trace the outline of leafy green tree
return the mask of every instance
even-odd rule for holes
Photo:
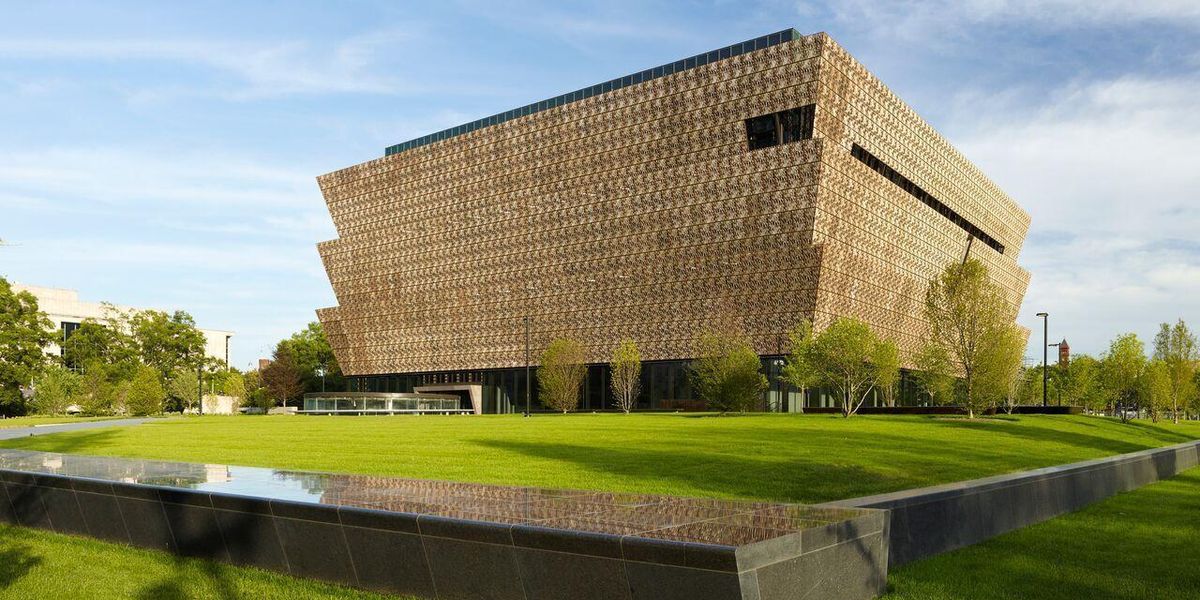
[[[267,410],[271,407],[272,403],[266,389],[262,383],[260,371],[254,370],[244,374],[243,381],[245,392],[243,403],[244,406],[258,408],[263,410]]]
[[[844,317],[836,320],[827,328],[815,337],[809,346],[807,360],[814,372],[816,381],[834,392],[844,417],[849,417],[855,414],[870,395],[898,377],[899,362],[897,346],[889,340],[881,340],[866,323],[853,318]]]
[[[1093,357],[1083,354],[1072,356],[1070,363],[1059,378],[1062,383],[1061,389],[1065,401],[1071,405],[1082,406],[1091,411],[1097,412],[1105,410],[1106,401],[1101,384],[1101,366],[1099,361]]]
[[[129,320],[129,326],[143,363],[156,369],[162,381],[168,380],[176,370],[187,368],[195,368],[204,359],[205,337],[196,327],[194,320],[189,314],[183,311],[177,311],[170,315],[160,311],[148,310],[135,313]]]
[[[1014,324],[996,326],[993,336],[981,349],[978,355],[976,381],[976,392],[969,402],[963,394],[964,405],[968,408],[969,416],[982,412],[988,408],[1011,403],[1010,399],[1015,399],[1020,380],[1026,339],[1021,330]]]
[[[84,413],[91,415],[109,415],[114,413],[117,407],[118,391],[117,386],[110,381],[108,366],[103,362],[96,359],[84,365],[80,380],[73,403],[79,405]]]
[[[576,340],[567,338],[554,339],[543,353],[537,372],[540,399],[547,407],[560,411],[564,414],[578,406],[580,389],[586,375],[585,352],[584,346]]]
[[[59,365],[51,365],[42,372],[34,381],[34,395],[32,401],[33,411],[39,414],[52,415],[65,414],[75,395],[80,384],[80,379],[79,375],[68,369]]]
[[[103,317],[99,319],[85,319],[63,345],[64,364],[74,370],[95,361],[105,362],[110,368],[110,380],[131,379],[141,361],[137,344],[130,334],[129,315],[110,304],[104,304],[103,309]]]
[[[198,374],[195,369],[182,368],[175,371],[171,376],[166,387],[165,394],[181,412],[188,412],[197,410],[199,399],[199,383]]]
[[[959,402],[967,409],[972,418],[977,410],[997,400],[1008,382],[1007,376],[1016,376],[1007,347],[1012,339],[1014,308],[1007,300],[1001,288],[990,280],[986,266],[976,258],[960,263],[953,263],[930,282],[926,295],[925,315],[930,326],[929,343],[940,347],[949,359],[951,374],[961,377],[961,383],[957,386]]]
[[[615,403],[624,413],[628,414],[636,407],[637,399],[640,393],[641,371],[640,351],[635,341],[631,339],[623,339],[615,350],[610,365],[611,376],[610,385]]]
[[[1181,318],[1174,326],[1163,323],[1154,341],[1154,359],[1165,364],[1169,383],[1169,401],[1173,422],[1178,424],[1180,413],[1185,410],[1191,399],[1196,393],[1195,378],[1197,370],[1197,362],[1200,358],[1196,339]]]
[[[722,413],[751,410],[760,402],[768,384],[766,377],[761,372],[761,360],[747,340],[740,336],[708,331],[699,335],[695,342],[695,357],[690,366],[692,387],[709,408]]]
[[[1138,382],[1138,391],[1142,406],[1149,410],[1152,422],[1156,423],[1159,421],[1161,412],[1172,406],[1172,392],[1170,366],[1165,362],[1154,358],[1148,362]]]
[[[279,342],[278,346],[291,353],[297,370],[300,374],[305,392],[319,392],[325,390],[335,391],[345,389],[345,380],[329,342],[319,322],[310,322],[306,328]],[[321,375],[322,369],[324,373],[324,381]]]
[[[129,414],[136,416],[144,416],[162,413],[164,395],[165,394],[156,369],[149,366],[143,365],[138,367],[135,376],[128,384],[125,401],[125,405]]]
[[[1119,336],[1112,341],[1109,349],[1101,360],[1101,382],[1106,396],[1123,421],[1127,420],[1125,408],[1138,408],[1140,380],[1146,367],[1147,361],[1144,345],[1136,334],[1128,333]]]
[[[224,395],[236,398],[235,403],[240,406],[246,402],[247,389],[244,375],[238,371],[230,370],[225,376],[221,390]]]
[[[944,347],[940,345],[926,344],[914,357],[914,379],[918,389],[926,396],[932,405],[948,405],[954,403],[955,383],[955,378],[951,375],[952,369],[950,357]]]
[[[791,386],[798,388],[800,399],[799,411],[803,413],[807,390],[816,380],[817,375],[809,360],[809,352],[813,341],[812,324],[807,320],[801,320],[789,334],[790,350],[780,375],[781,379]]]
[[[41,372],[49,362],[44,348],[53,341],[50,331],[53,325],[39,309],[36,298],[28,292],[15,292],[7,280],[0,276],[0,413],[7,415],[22,415],[27,413],[26,396],[23,392]]]
[[[289,402],[298,401],[304,393],[304,386],[302,380],[302,374],[297,367],[295,359],[288,346],[281,345],[276,348],[271,361],[260,373],[260,379],[268,398],[280,402],[283,406],[287,406]]]

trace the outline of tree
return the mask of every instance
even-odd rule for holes
[[[198,375],[195,369],[182,368],[175,371],[168,381],[165,395],[169,397],[182,413],[196,410],[198,405],[200,390]]]
[[[813,340],[811,322],[803,320],[788,334],[791,348],[780,375],[782,380],[799,390],[800,401],[799,410],[803,413],[807,389],[813,385],[816,379],[816,374],[809,360],[808,354]]]
[[[325,390],[340,390],[345,388],[344,378],[330,344],[319,322],[310,322],[306,328],[279,342],[279,346],[292,354],[306,392],[319,392]],[[323,369],[324,379],[320,374]]]
[[[584,346],[578,341],[567,338],[554,339],[543,353],[537,373],[540,398],[547,407],[560,411],[564,414],[577,407],[579,400],[579,391],[586,374]]]
[[[261,380],[261,373],[256,370],[246,372],[243,378],[245,393],[243,403],[244,406],[259,408],[265,411],[270,408],[272,403],[264,385]]]
[[[1005,348],[1011,341],[1014,309],[1006,299],[1000,287],[991,282],[985,265],[975,258],[952,264],[930,282],[926,295],[925,315],[930,326],[929,343],[942,348],[953,370],[950,374],[960,376],[958,399],[968,410],[968,415],[973,418],[976,410],[999,397],[996,386],[1006,380],[1006,375],[1015,372],[1007,361],[1011,358]]]
[[[130,315],[109,304],[103,304],[103,317],[99,319],[84,319],[78,327],[63,344],[63,354],[64,364],[69,368],[77,370],[94,361],[101,361],[109,365],[110,378],[117,380],[132,378],[141,359],[136,342],[129,333],[130,328],[129,323]]]
[[[21,389],[26,389],[48,364],[48,357],[43,348],[52,342],[51,329],[53,325],[39,309],[36,298],[28,292],[14,292],[8,281],[0,276],[0,413],[7,415],[21,415],[27,412],[26,395]]]
[[[1102,374],[1101,380],[1105,394],[1123,421],[1127,421],[1126,408],[1137,408],[1139,403],[1139,383],[1145,369],[1147,361],[1143,344],[1136,334],[1128,333],[1119,336],[1112,341],[1108,351],[1101,360]]]
[[[1101,371],[1100,361],[1083,353],[1072,357],[1070,362],[1065,371],[1059,378],[1062,382],[1061,389],[1065,401],[1071,405],[1082,406],[1093,412],[1099,412],[1105,409],[1105,399],[1100,381]]]
[[[690,364],[692,387],[709,408],[716,410],[723,414],[732,411],[742,412],[753,409],[757,405],[768,386],[767,378],[761,373],[761,361],[747,340],[740,336],[708,331],[698,336],[694,344],[696,358]]]
[[[1021,330],[1014,324],[999,325],[993,333],[994,337],[984,344],[978,356],[976,380],[976,393],[970,399],[963,397],[964,403],[970,417],[988,408],[1003,404],[1011,404],[1010,399],[1015,397],[1020,381],[1026,339]]]
[[[640,391],[641,371],[640,351],[635,341],[631,339],[626,339],[621,341],[615,350],[610,364],[611,376],[610,384],[615,403],[624,413],[628,414],[635,408]]]
[[[1148,362],[1138,383],[1138,391],[1142,405],[1149,410],[1152,422],[1157,423],[1162,411],[1172,406],[1172,390],[1170,368],[1168,364],[1161,360],[1155,359]]]
[[[926,344],[915,356],[913,361],[915,366],[914,379],[919,390],[929,398],[929,402],[934,405],[948,405],[953,403],[955,380],[951,374],[952,370],[950,357],[942,345]]]
[[[236,370],[230,370],[225,377],[222,385],[221,392],[225,395],[235,398],[235,409],[246,401],[247,389],[244,375]]]
[[[1180,411],[1185,410],[1191,399],[1196,393],[1194,379],[1197,371],[1196,364],[1200,357],[1197,348],[1197,340],[1181,318],[1173,327],[1163,322],[1154,341],[1154,358],[1164,364],[1169,383],[1169,401],[1173,422],[1178,424]]]
[[[135,416],[143,416],[161,413],[163,401],[165,395],[156,369],[147,365],[143,365],[138,367],[134,377],[129,383],[125,403],[128,413]]]
[[[294,356],[286,346],[280,346],[275,349],[271,363],[264,368],[260,374],[261,381],[268,398],[281,402],[284,407],[289,401],[298,400],[304,392],[302,376],[296,365]]]
[[[177,311],[170,315],[160,311],[148,310],[135,313],[129,320],[129,326],[143,363],[156,368],[162,381],[168,380],[175,371],[184,368],[195,368],[203,359],[206,339],[203,334],[196,328],[194,320],[189,314],[183,311]]]
[[[65,414],[75,395],[80,384],[80,377],[75,373],[59,365],[52,365],[44,370],[34,381],[34,395],[32,399],[32,410],[38,414],[55,415]]]
[[[118,391],[115,385],[109,381],[109,373],[106,364],[98,360],[94,360],[84,365],[81,378],[72,402],[80,406],[83,412],[90,415],[106,415],[113,414],[116,408]]]
[[[866,323],[853,318],[844,317],[836,320],[827,328],[813,339],[807,354],[817,382],[829,388],[834,392],[844,417],[849,417],[855,414],[870,395],[883,385],[893,383],[898,376],[899,361],[897,347],[892,341],[879,339]]]

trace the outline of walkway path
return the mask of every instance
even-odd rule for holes
[[[128,419],[117,419],[94,421],[73,422],[35,426],[8,428],[0,428],[0,440],[18,438],[33,435],[41,435],[95,428],[138,425],[151,419],[144,418],[130,418]]]

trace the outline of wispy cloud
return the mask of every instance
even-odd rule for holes
[[[1136,23],[1169,23],[1173,25],[1200,26],[1200,4],[1190,0],[1012,0],[904,0],[888,2],[869,0],[846,0],[828,6],[832,15],[839,23],[874,30],[889,37],[914,40],[935,30],[941,34],[969,37],[972,32],[962,27],[997,24],[1008,27],[1019,26],[1036,29],[1064,29],[1075,30],[1116,25],[1127,26]],[[814,3],[802,2],[797,4],[797,11],[803,15],[812,15]]]
[[[350,93],[375,94],[402,94],[423,92],[424,87],[393,72],[383,72],[378,67],[382,55],[389,54],[394,56],[398,49],[425,39],[423,31],[415,26],[403,29],[396,28],[359,35],[331,44],[306,41],[253,41],[151,38],[135,39],[106,39],[18,38],[0,39],[0,60],[107,62],[167,62],[211,69],[232,76],[239,84],[219,91],[226,97],[240,99],[258,98],[292,94]],[[169,96],[169,88],[158,92]]]
[[[1033,215],[1031,238],[1019,261],[1034,273],[1025,305],[1025,320],[1034,323],[1033,313],[1053,306],[1055,331],[1071,333],[1073,348],[1098,352],[1112,336],[1127,329],[1151,336],[1157,322],[1181,317],[1200,321],[1200,269],[1200,246],[1192,241],[1200,227],[1200,211],[1196,210],[1200,178],[1194,149],[1200,145],[1200,116],[1195,113],[1193,100],[1200,92],[1200,77],[1185,73],[1175,77],[1124,77],[1101,81],[1068,83],[1032,102],[1024,95],[1005,96],[983,108],[962,102],[952,128],[963,133],[957,144]]]

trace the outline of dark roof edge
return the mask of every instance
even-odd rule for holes
[[[384,156],[391,155],[494,125],[587,98],[708,64],[717,61],[805,37],[792,27],[784,30],[648,69],[517,108],[387,147]]]

